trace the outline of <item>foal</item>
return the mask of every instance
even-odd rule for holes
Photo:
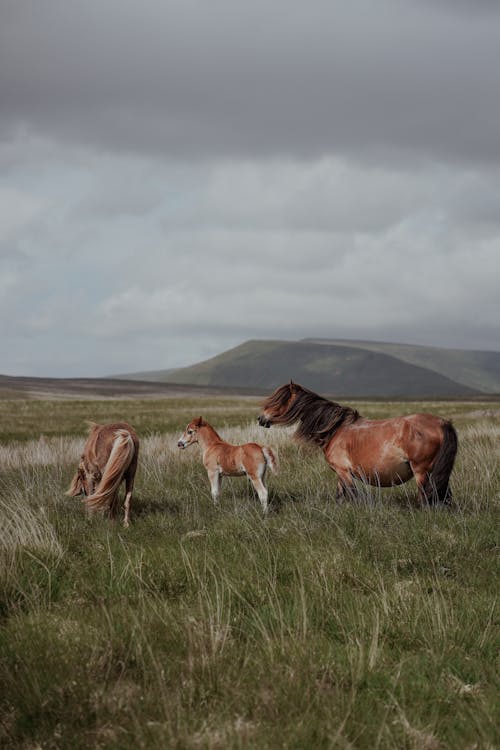
[[[184,449],[195,443],[199,443],[202,450],[204,465],[207,471],[211,487],[211,492],[214,503],[218,501],[223,476],[248,476],[257,493],[265,514],[268,509],[268,491],[264,483],[266,471],[268,467],[275,473],[277,469],[277,459],[272,449],[255,443],[247,443],[242,445],[234,446],[224,441],[210,424],[199,417],[188,424],[178,443],[179,448]]]
[[[130,505],[137,466],[139,446],[138,436],[132,427],[124,421],[105,425],[90,423],[89,434],[82,453],[77,471],[66,494],[73,497],[83,494],[83,500],[90,510],[107,509],[111,518],[115,520],[118,507],[118,493],[121,482],[125,480],[124,526],[129,527]]]

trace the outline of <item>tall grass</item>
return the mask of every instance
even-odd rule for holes
[[[453,509],[414,507],[412,483],[393,490],[366,490],[357,503],[334,504],[335,478],[320,453],[294,444],[286,431],[262,431],[249,421],[248,402],[234,403],[214,424],[231,443],[257,439],[278,448],[281,472],[268,478],[273,512],[264,520],[256,497],[246,479],[225,480],[220,506],[214,507],[197,447],[181,452],[175,447],[178,435],[192,415],[210,413],[211,403],[170,404],[179,417],[178,429],[151,430],[142,440],[131,528],[126,531],[98,515],[88,516],[81,502],[64,496],[84,439],[71,434],[4,442],[0,452],[0,544],[3,561],[0,604],[0,745],[13,748],[493,748],[499,744],[496,720],[498,685],[494,662],[498,652],[495,554],[498,549],[498,418],[469,417],[463,405],[449,404],[459,431],[460,449],[452,480],[455,502]],[[363,412],[380,410],[380,404],[365,405]]]

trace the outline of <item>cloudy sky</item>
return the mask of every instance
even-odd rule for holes
[[[83,376],[173,367],[193,363],[251,338],[297,338],[311,336],[361,338],[479,349],[500,349],[500,2],[493,0],[140,0],[0,0],[0,374]]]

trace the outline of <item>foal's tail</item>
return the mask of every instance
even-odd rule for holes
[[[270,468],[273,473],[277,473],[278,467],[278,463],[277,456],[271,448],[267,446],[263,446],[262,449],[266,462],[266,466]]]
[[[449,503],[453,497],[449,486],[449,479],[454,463],[458,447],[458,439],[456,431],[451,422],[445,421],[442,428],[443,434],[443,440],[435,460],[431,471],[428,476],[424,490],[429,502],[436,502]]]
[[[100,481],[94,493],[88,497],[82,498],[90,509],[95,510],[107,508],[113,509],[117,499],[117,493],[124,474],[132,461],[135,451],[134,441],[129,431],[125,429],[118,429],[115,433],[115,438],[112,449],[105,467]]]

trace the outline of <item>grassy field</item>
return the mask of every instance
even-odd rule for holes
[[[414,486],[365,493],[356,504],[334,504],[335,478],[320,453],[294,444],[288,431],[256,427],[257,400],[232,398],[132,401],[0,401],[0,747],[30,750],[72,748],[297,748],[492,749],[500,746],[495,712],[498,705],[498,560],[499,456],[500,416],[498,403],[353,403],[367,417],[426,410],[454,418],[461,445],[452,479],[455,507],[418,509],[413,504]],[[98,516],[88,517],[80,501],[64,496],[83,444],[86,419],[98,421],[129,420],[142,437],[140,463],[129,531]],[[272,513],[263,520],[259,503],[245,479],[225,480],[220,507],[214,508],[197,447],[180,453],[175,443],[186,422],[202,413],[232,443],[253,439],[278,447],[281,472],[269,478]]]

